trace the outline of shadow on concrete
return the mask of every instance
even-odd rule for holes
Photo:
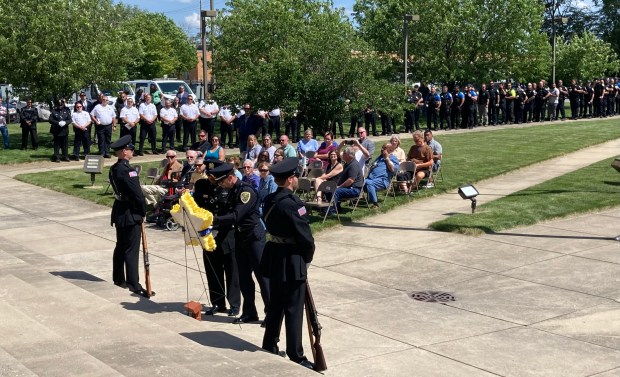
[[[207,331],[203,332],[183,333],[179,334],[195,342],[204,346],[229,349],[242,352],[244,351],[251,352],[262,351],[262,349],[255,345],[228,333],[220,331]]]
[[[84,271],[51,271],[50,274],[61,277],[68,280],[77,280],[97,282],[104,282],[105,280],[93,275],[88,273]]]

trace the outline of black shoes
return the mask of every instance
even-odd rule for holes
[[[315,366],[314,363],[313,363],[306,359],[307,360],[303,360],[298,364],[306,368],[313,370],[315,370]]]
[[[143,152],[141,151],[139,151],[135,154],[138,156],[144,156]]]
[[[156,293],[155,291],[151,291],[150,297],[148,294],[146,290],[145,289],[141,289],[137,291],[134,291],[132,292],[147,299],[156,295]]]
[[[121,288],[126,289],[129,287],[127,286],[126,282],[114,282],[114,286],[115,285]]]
[[[259,320],[258,316],[249,316],[244,314],[244,315],[234,319],[232,323],[234,324],[238,324],[247,323],[256,322]]]
[[[219,312],[227,311],[226,310],[226,308],[221,308],[217,305],[214,305],[209,309],[204,312],[205,315],[213,315]]]
[[[239,308],[237,307],[231,307],[228,311],[228,316],[233,317],[238,315],[239,313]]]

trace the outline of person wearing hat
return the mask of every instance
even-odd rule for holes
[[[52,158],[52,162],[69,161],[68,153],[68,133],[69,135],[68,127],[72,122],[72,117],[70,109],[65,106],[65,102],[63,98],[56,100],[56,106],[52,110],[49,118],[50,128],[50,132],[53,136],[53,142],[54,154]],[[62,153],[62,157],[58,155],[60,151]]]
[[[308,264],[312,261],[315,247],[306,209],[303,202],[293,193],[297,189],[300,172],[298,159],[289,157],[269,168],[279,188],[266,197],[264,205],[264,220],[269,236],[261,263],[261,270],[268,279],[271,297],[265,322],[265,331],[262,344],[262,348],[275,354],[279,353],[278,344],[283,317],[285,322],[286,340],[286,353],[291,360],[313,370],[315,365],[304,356],[302,341],[302,328]]]
[[[219,229],[226,229],[235,226],[235,258],[237,263],[240,287],[243,298],[242,315],[234,320],[233,323],[242,323],[255,322],[259,320],[255,302],[255,285],[251,275],[253,271],[259,285],[265,308],[269,307],[270,298],[268,280],[262,275],[259,268],[265,244],[265,233],[264,228],[260,221],[258,192],[249,184],[241,181],[234,173],[234,165],[227,163],[219,166],[209,171],[209,177],[225,190],[229,190],[230,204],[230,211],[225,214],[214,216],[213,225]]]
[[[135,148],[130,135],[125,135],[109,146],[115,151],[118,161],[110,168],[109,180],[115,195],[115,200],[112,208],[111,225],[115,225],[117,241],[113,256],[113,278],[114,284],[144,297],[149,297],[139,282],[139,252],[142,233],[142,223],[146,213],[146,202],[141,190],[138,173],[130,166],[129,161],[133,157]],[[156,292],[151,292],[152,297]]]

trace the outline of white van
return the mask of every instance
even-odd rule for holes
[[[96,102],[97,102],[99,93],[105,94],[108,98],[108,102],[111,106],[114,104],[120,91],[128,91],[130,96],[134,96],[135,94],[133,90],[131,85],[127,82],[116,82],[105,85],[99,85],[94,83],[85,88],[81,89],[86,95],[87,100],[91,106]],[[69,101],[71,103],[75,103],[79,98],[79,92],[76,92]]]
[[[173,100],[178,92],[179,87],[183,86],[185,88],[185,92],[194,96],[195,100],[196,96],[190,87],[186,82],[182,80],[170,79],[155,79],[153,80],[133,80],[127,82],[131,85],[135,92],[138,92],[142,88],[143,93],[151,93],[150,88],[151,84],[155,84],[159,90],[163,93],[163,98]]]

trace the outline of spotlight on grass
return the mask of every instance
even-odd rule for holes
[[[472,214],[474,213],[477,205],[476,196],[480,195],[479,194],[478,190],[472,185],[468,184],[463,186],[459,187],[458,192],[462,199],[467,199],[471,200],[471,204]]]

